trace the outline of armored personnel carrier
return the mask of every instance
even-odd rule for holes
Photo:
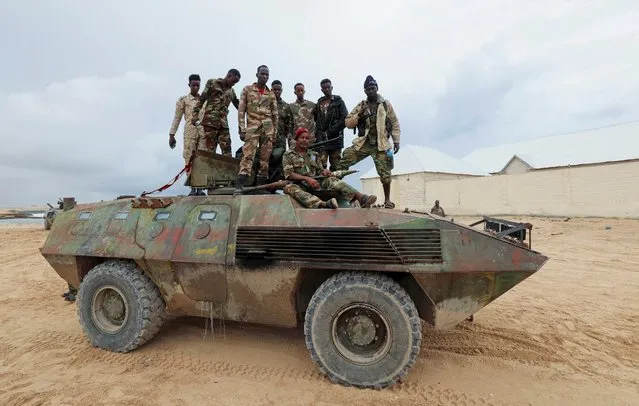
[[[410,371],[420,352],[422,319],[437,329],[451,329],[539,270],[549,258],[530,248],[531,225],[483,218],[483,230],[426,213],[370,208],[352,208],[342,199],[338,209],[306,209],[283,193],[251,194],[256,188],[245,188],[245,194],[233,196],[233,182],[240,160],[213,154],[195,158],[191,181],[209,190],[206,196],[130,197],[95,203],[68,205],[57,217],[40,252],[61,278],[79,289],[77,311],[82,328],[92,345],[113,352],[129,352],[151,340],[160,329],[167,313],[294,328],[303,327],[307,349],[317,368],[335,383],[377,389],[395,384]]]

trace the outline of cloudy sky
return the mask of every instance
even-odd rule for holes
[[[363,97],[363,79],[370,73],[379,82],[379,92],[393,103],[402,125],[402,143],[430,146],[459,158],[478,147],[639,119],[639,4],[636,0],[578,1],[517,0],[445,1],[333,1],[305,2],[274,0],[267,3],[151,0],[93,2],[68,0],[4,2],[0,7],[0,48],[3,52],[0,80],[0,207],[52,203],[60,196],[74,196],[80,201],[110,199],[121,194],[138,194],[162,185],[181,169],[181,124],[176,149],[168,149],[168,133],[177,97],[188,92],[187,76],[198,72],[204,80],[223,76],[229,68],[238,68],[243,76],[235,91],[254,81],[257,65],[268,64],[273,78],[284,82],[284,100],[293,101],[293,83],[304,82],[309,100],[320,98],[319,81],[326,76],[333,81],[334,93],[343,96],[349,110]],[[230,116],[233,150],[240,147],[236,111],[232,106]],[[166,194],[185,193],[181,178]],[[363,172],[373,166],[369,159],[356,167]]]

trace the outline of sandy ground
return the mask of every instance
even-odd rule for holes
[[[639,405],[639,221],[627,220],[573,219],[569,221],[534,218],[529,220],[535,225],[532,247],[552,257],[543,269],[475,315],[474,323],[465,322],[447,333],[426,329],[419,361],[403,383],[391,389],[379,391],[353,389],[334,385],[319,375],[305,350],[302,332],[224,323],[224,329],[216,322],[213,336],[202,318],[171,319],[155,339],[131,354],[115,354],[92,348],[84,338],[76,318],[75,307],[60,297],[67,287],[37,251],[48,234],[40,225],[0,225],[0,405],[84,404],[99,405],[189,405],[193,404],[252,405],[415,405],[419,404],[470,405],[510,404]],[[468,224],[470,219],[456,219]]]

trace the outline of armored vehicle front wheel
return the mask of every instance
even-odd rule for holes
[[[408,373],[419,353],[421,341],[421,323],[416,307],[407,293],[397,282],[382,274],[355,272],[345,272],[333,276],[324,282],[313,295],[306,311],[304,328],[306,343],[313,361],[333,382],[358,387],[379,389],[393,385]]]
[[[116,352],[129,352],[150,340],[160,329],[165,317],[165,305],[158,289],[148,277],[134,262],[121,260],[110,260],[94,267],[82,281],[77,299],[77,312],[83,331],[90,340],[93,346]]]

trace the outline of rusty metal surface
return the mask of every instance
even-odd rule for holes
[[[154,209],[167,207],[173,203],[173,198],[148,197],[140,197],[132,199],[131,208],[150,208]]]
[[[42,254],[63,279],[75,286],[92,266],[107,258],[126,258],[136,261],[159,288],[170,310],[183,314],[283,326],[295,326],[297,313],[295,297],[301,270],[328,274],[336,271],[362,270],[406,275],[402,282],[415,300],[423,318],[439,328],[449,328],[480,309],[542,267],[547,260],[546,256],[493,234],[431,215],[382,209],[341,208],[336,210],[303,208],[284,194],[247,196],[224,195],[125,199],[78,205],[59,214],[41,250]]]
[[[484,307],[534,273],[532,272],[476,272],[474,273],[412,273],[415,279],[426,293],[434,305],[431,309],[433,316],[432,324],[437,329],[449,329]]]

